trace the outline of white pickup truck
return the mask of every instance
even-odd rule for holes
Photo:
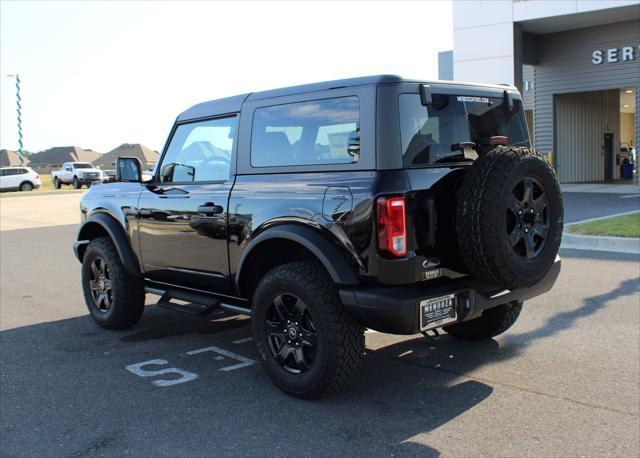
[[[52,171],[51,175],[54,186],[56,189],[60,189],[63,184],[71,184],[76,189],[80,189],[84,183],[88,187],[90,187],[92,183],[103,181],[103,174],[101,170],[90,163],[86,162],[68,162],[63,164],[59,170]]]

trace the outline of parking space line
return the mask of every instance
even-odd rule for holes
[[[245,337],[247,338],[244,338],[232,341],[233,344],[239,344],[251,341],[254,338],[250,337]]]
[[[240,363],[229,366],[224,367],[218,370],[225,371],[229,371],[238,369],[246,367],[251,365],[256,364],[256,361],[242,356],[215,346],[201,348],[187,352],[188,355],[193,355],[202,353],[207,352],[213,352],[226,357],[239,361]]]

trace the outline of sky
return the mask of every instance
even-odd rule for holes
[[[102,2],[14,1],[0,0],[0,148],[17,149],[15,80],[5,75],[19,73],[22,83],[22,116],[25,149],[35,152],[55,146],[79,146],[105,153],[123,143],[141,143],[153,149],[161,150],[176,116],[193,104],[221,97],[303,83],[382,73],[427,79],[437,79],[437,52],[453,48],[452,7],[449,1],[357,1],[353,2],[187,1]]]

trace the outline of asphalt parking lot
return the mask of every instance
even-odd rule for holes
[[[640,456],[640,260],[637,256],[563,250],[563,271],[554,291],[526,303],[520,319],[509,332],[491,341],[475,344],[459,342],[445,335],[432,342],[420,336],[395,336],[368,332],[365,367],[352,389],[329,399],[311,402],[294,399],[279,392],[263,373],[256,360],[247,317],[222,314],[196,318],[149,306],[141,322],[125,332],[100,330],[88,316],[82,298],[79,279],[80,266],[70,248],[77,231],[79,195],[0,199],[0,456],[200,456],[209,455],[294,456],[369,456],[373,455],[476,456]]]

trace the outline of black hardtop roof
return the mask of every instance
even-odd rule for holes
[[[508,85],[500,85],[484,84],[449,81],[407,79],[397,75],[374,75],[329,81],[293,86],[250,93],[199,103],[189,108],[178,116],[178,122],[240,111],[243,103],[247,101],[266,99],[311,92],[315,92],[347,87],[367,85],[375,85],[387,83],[416,83],[440,85],[453,85],[487,87],[506,89],[516,89]]]

